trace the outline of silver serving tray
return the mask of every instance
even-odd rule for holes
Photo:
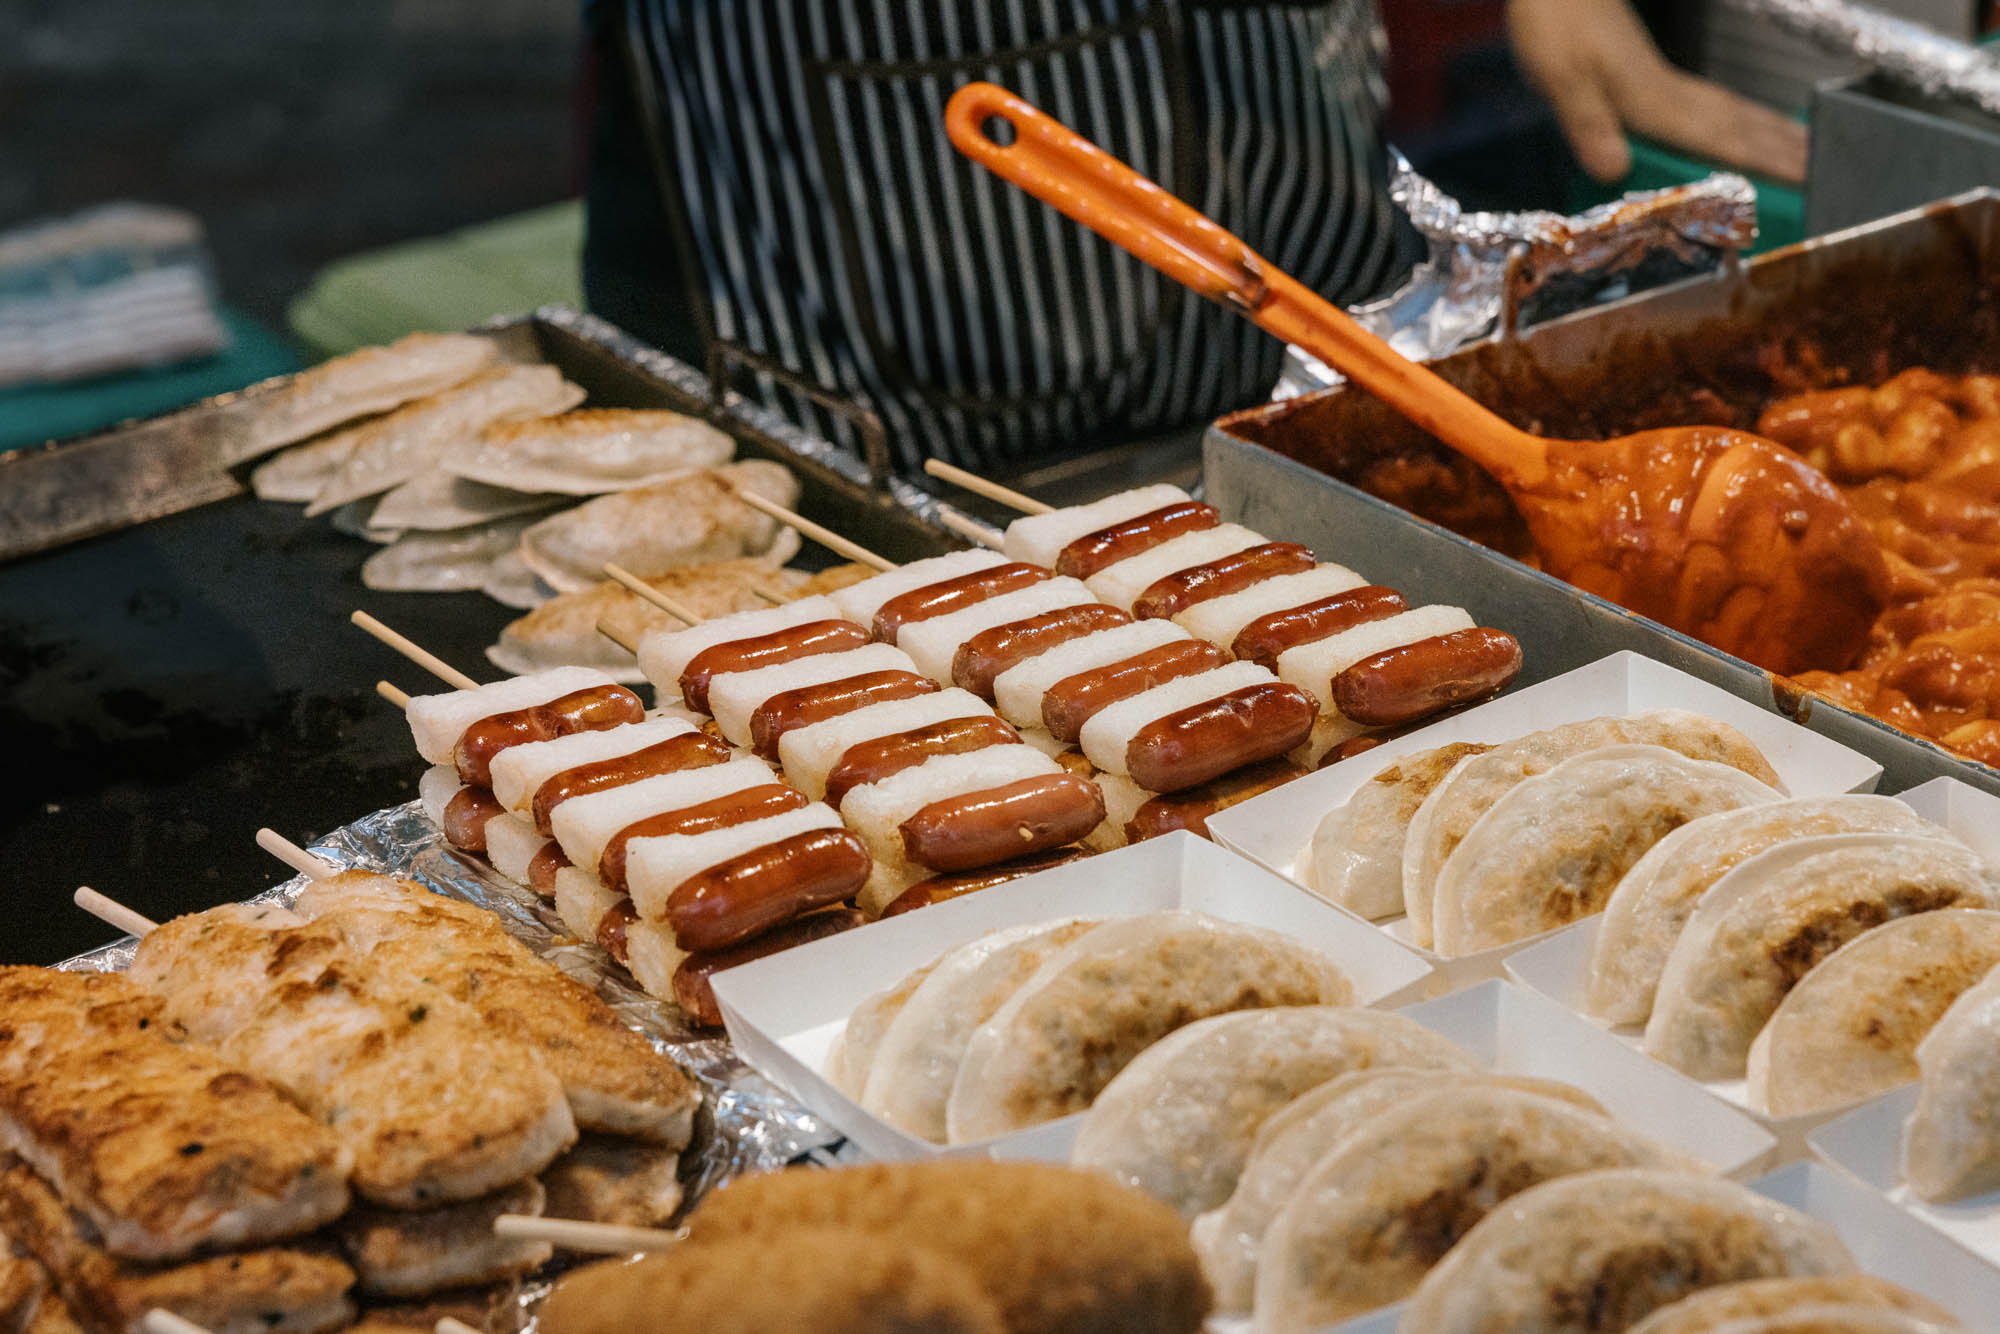
[[[1692,408],[1754,404],[1772,392],[1756,358],[1759,345],[1781,336],[1813,341],[1823,359],[1871,382],[1910,364],[2000,369],[2000,301],[1986,300],[2000,284],[2000,192],[1987,189],[1773,252],[1750,263],[1544,324],[1515,339],[1481,343],[1431,364],[1439,373],[1521,425],[1572,438],[1603,438],[1670,421]],[[2000,794],[2000,773],[1854,711],[1794,690],[1757,668],[1366,493],[1347,481],[1375,458],[1413,449],[1448,452],[1361,390],[1345,385],[1233,414],[1214,424],[1203,444],[1206,494],[1230,519],[1293,539],[1423,601],[1462,604],[1481,622],[1511,629],[1522,639],[1526,657],[1523,683],[1543,680],[1618,650],[1636,650],[1782,713],[1883,763],[1886,793],[1947,774]]]

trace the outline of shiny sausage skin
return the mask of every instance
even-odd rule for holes
[[[650,816],[622,829],[608,841],[600,857],[599,878],[609,891],[629,893],[626,872],[627,845],[635,838],[701,834],[805,808],[811,802],[802,792],[783,784],[776,783],[739,790],[699,804]]]
[[[1057,555],[1056,573],[1085,580],[1111,565],[1186,534],[1219,526],[1220,514],[1213,506],[1190,500],[1175,503],[1095,531],[1072,541]]]
[[[1453,706],[1494,694],[1511,683],[1520,671],[1523,656],[1517,639],[1504,631],[1478,626],[1389,649],[1351,665],[1334,678],[1332,689],[1335,704],[1346,717],[1369,726],[1392,726],[1416,720]]]
[[[558,871],[573,865],[557,843],[551,841],[538,851],[530,861],[528,868],[528,884],[536,893],[545,898],[552,897],[555,889],[555,878]]]
[[[486,850],[485,826],[488,820],[505,812],[491,792],[483,787],[468,785],[460,789],[448,802],[443,813],[443,832],[451,846],[464,851],[483,854]]]
[[[750,724],[751,738],[756,753],[769,761],[778,760],[778,741],[789,731],[826,720],[869,705],[912,698],[939,690],[938,684],[914,672],[894,669],[869,673],[779,693],[766,700],[753,713]]]
[[[673,1000],[699,1025],[712,1028],[722,1027],[723,1019],[713,995],[711,980],[714,974],[790,948],[834,935],[862,924],[865,918],[857,909],[835,908],[804,915],[732,947],[691,954],[681,961],[672,978]]]
[[[1022,662],[1083,636],[1131,623],[1132,618],[1120,609],[1106,603],[1088,603],[1054,610],[1020,621],[980,631],[957,649],[951,671],[954,683],[990,702],[995,698],[994,682],[998,675]]]
[[[532,802],[532,818],[537,830],[546,836],[552,836],[552,812],[562,801],[659,775],[723,763],[730,758],[731,750],[727,744],[698,730],[674,736],[626,755],[588,763],[551,776],[536,790]]]
[[[1318,710],[1317,700],[1291,684],[1271,682],[1247,687],[1148,723],[1129,743],[1126,756],[1129,775],[1137,785],[1155,792],[1176,792],[1201,784],[1246,764],[1284,754],[1308,739]]]
[[[677,682],[687,707],[705,713],[709,711],[708,692],[710,682],[715,675],[759,669],[824,653],[852,650],[870,642],[866,629],[846,620],[828,619],[782,629],[768,634],[714,645],[692,657]]]
[[[628,947],[626,932],[629,925],[637,920],[635,910],[628,899],[614,905],[600,920],[596,929],[596,942],[622,966],[629,966]]]
[[[1275,672],[1277,656],[1287,649],[1322,639],[1351,628],[1409,610],[1403,595],[1385,586],[1369,585],[1299,606],[1274,612],[1249,623],[1238,633],[1230,648],[1236,658],[1256,662]]]
[[[1318,565],[1311,550],[1297,543],[1281,542],[1261,545],[1165,575],[1147,587],[1134,602],[1133,611],[1138,620],[1169,618],[1198,603],[1246,590],[1265,579],[1308,572]]]
[[[1071,843],[1088,835],[1104,817],[1103,795],[1094,783],[1064,773],[1032,778],[931,803],[902,822],[900,830],[907,857],[915,864],[945,872],[972,870]]]
[[[907,592],[886,601],[877,611],[872,624],[872,635],[880,642],[894,644],[903,625],[946,615],[993,598],[1022,589],[1053,577],[1047,569],[1022,561],[982,569]]]
[[[858,836],[843,828],[821,828],[768,844],[698,873],[677,887],[668,898],[665,917],[681,946],[690,951],[720,949],[743,941],[808,911],[850,898],[864,886],[873,864]]]
[[[1165,644],[1130,658],[1060,680],[1044,694],[1041,711],[1043,725],[1059,740],[1074,744],[1088,719],[1107,706],[1167,682],[1226,665],[1230,660],[1227,654],[1207,642],[1190,638]]]
[[[472,786],[491,787],[490,763],[495,755],[510,746],[641,721],[646,711],[637,694],[620,685],[603,685],[576,691],[540,705],[493,715],[468,726],[454,749],[454,758],[461,782]]]
[[[1304,774],[1304,769],[1280,757],[1242,768],[1188,790],[1156,796],[1141,804],[1123,828],[1128,842],[1136,842],[1184,829],[1207,838],[1206,821],[1209,817]]]
[[[917,883],[899,895],[883,909],[881,916],[887,918],[979,891],[1090,855],[1081,849],[1067,847],[971,872],[933,876]]]
[[[915,730],[869,739],[848,748],[828,774],[824,801],[837,809],[852,788],[876,782],[935,757],[967,753],[993,745],[1020,743],[1019,732],[997,716],[986,715],[941,721]]]

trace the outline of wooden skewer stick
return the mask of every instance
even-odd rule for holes
[[[453,687],[459,689],[475,689],[481,684],[365,612],[357,610],[350,615],[352,623]]]
[[[119,930],[136,937],[142,937],[158,927],[157,923],[132,909],[87,886],[81,886],[74,892],[73,901],[76,906]]]
[[[386,680],[377,681],[376,690],[377,694],[397,708],[406,710],[411,696],[407,693]]]
[[[147,1334],[210,1334],[205,1328],[174,1313],[161,1308],[153,1308],[145,1313],[140,1323],[141,1329]]]
[[[269,828],[265,827],[258,830],[254,838],[258,846],[296,871],[314,880],[326,879],[339,873],[337,868]]]
[[[614,628],[601,619],[596,625],[597,632],[626,652],[636,654],[637,645],[635,641],[620,630]]]
[[[434,1327],[434,1334],[482,1334],[482,1332],[463,1322],[448,1316],[439,1318]]]
[[[704,617],[653,587],[634,573],[614,563],[608,562],[602,567],[604,574],[652,605],[691,626],[701,623]]]
[[[673,1231],[514,1214],[502,1214],[494,1219],[494,1235],[505,1240],[544,1241],[569,1250],[606,1254],[628,1254],[666,1250],[682,1241],[684,1234]]]
[[[1026,514],[1039,514],[1051,512],[1054,507],[1025,494],[1006,487],[975,474],[936,459],[927,459],[924,465],[925,471],[930,475],[1002,504]]]
[[[751,592],[764,601],[773,605],[781,605],[791,602],[794,598],[770,584],[761,581],[749,584]]]
[[[948,529],[974,543],[992,549],[1000,549],[1002,544],[1000,534],[988,526],[968,516],[951,509],[939,509],[938,514],[939,522]]]
[[[896,564],[811,520],[746,489],[736,488],[735,493],[745,504],[783,523],[847,559],[883,571],[897,569]]]

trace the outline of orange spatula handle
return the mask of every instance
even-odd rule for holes
[[[1320,296],[1267,262],[1234,234],[1009,91],[989,83],[975,82],[958,89],[945,108],[946,131],[959,151],[1193,290],[1239,311],[1261,327],[1317,356],[1504,480],[1533,484],[1547,473],[1545,442],[1514,427],[1432,373],[1403,357]],[[1012,127],[1012,142],[1003,145],[988,134],[998,120]]]

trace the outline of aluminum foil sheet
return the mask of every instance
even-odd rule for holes
[[[1595,303],[1711,270],[1755,240],[1755,190],[1738,174],[1718,173],[1688,185],[1634,194],[1568,218],[1549,212],[1471,213],[1395,154],[1391,188],[1395,201],[1429,242],[1430,252],[1399,291],[1351,312],[1357,320],[1412,360],[1439,358],[1492,331],[1546,320]],[[1294,346],[1273,397],[1282,399],[1341,382],[1339,374]]]
[[[417,801],[368,815],[328,834],[310,849],[335,865],[398,875],[420,883],[434,892],[493,911],[517,940],[595,990],[629,1025],[690,1071],[703,1086],[704,1100],[693,1142],[680,1163],[685,1210],[712,1189],[733,1177],[803,1162],[824,1164],[852,1155],[840,1133],[741,1061],[726,1038],[689,1029],[676,1011],[645,994],[600,948],[575,944],[548,904],[526,888],[501,878],[482,863],[452,850]],[[112,971],[128,968],[136,943],[130,937],[58,964],[65,969]],[[258,895],[253,901],[292,905],[308,881],[302,875]]]
[[[1890,78],[1929,98],[1963,101],[2000,116],[2000,61],[1987,51],[1892,14],[1840,0],[1724,0],[1732,9],[1770,22],[1833,53],[1858,58]]]

